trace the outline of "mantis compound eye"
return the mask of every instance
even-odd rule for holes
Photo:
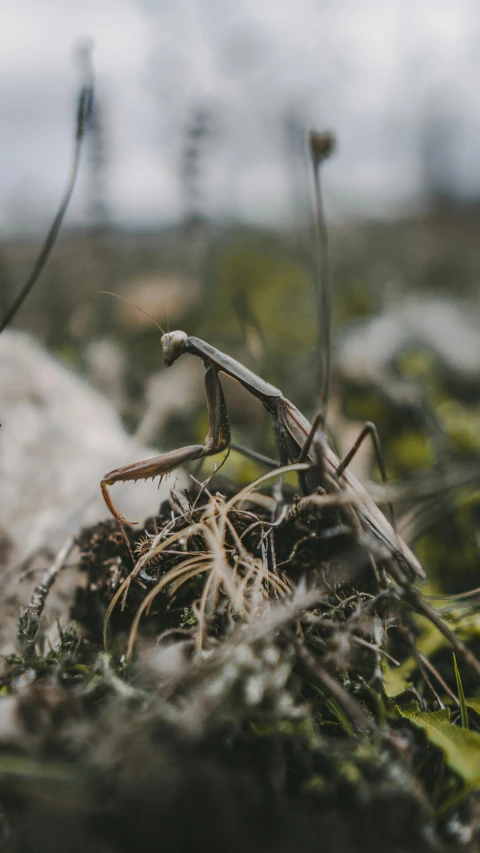
[[[163,335],[161,340],[163,349],[164,362],[166,366],[169,366],[184,353],[188,339],[188,337],[186,333],[182,331],[174,331]]]

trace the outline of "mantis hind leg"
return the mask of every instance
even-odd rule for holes
[[[390,489],[385,467],[379,436],[375,424],[371,422],[367,422],[361,432],[350,451],[346,455],[337,468],[335,474],[336,479],[339,481],[353,458],[366,438],[370,437],[374,450],[377,463],[379,467],[386,496],[386,500],[391,520],[391,524],[394,531],[397,535],[397,529],[395,513],[390,493]]]

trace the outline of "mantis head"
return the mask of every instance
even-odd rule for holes
[[[185,351],[188,338],[187,334],[185,332],[177,330],[163,335],[161,341],[163,350],[164,364],[168,366],[172,365]]]

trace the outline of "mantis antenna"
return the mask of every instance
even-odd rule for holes
[[[157,327],[163,335],[166,334],[164,330],[156,320],[149,314],[144,310],[134,303],[127,298],[113,292],[107,291],[99,291],[99,294],[109,295],[114,297],[128,304],[134,308],[152,321]]]

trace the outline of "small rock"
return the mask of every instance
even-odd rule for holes
[[[55,554],[66,539],[86,524],[91,524],[110,516],[100,492],[100,480],[109,470],[159,454],[126,434],[112,404],[80,377],[60,364],[27,334],[8,330],[0,336],[0,497],[1,565],[0,588],[3,602],[15,624],[20,607],[28,604],[30,592],[40,576],[19,584],[19,566],[40,550]],[[154,513],[181,475],[176,472],[159,486],[157,481],[120,484],[112,489],[115,501],[126,518],[137,522]],[[1,642],[7,629],[2,617],[0,627],[0,650],[6,651]]]

